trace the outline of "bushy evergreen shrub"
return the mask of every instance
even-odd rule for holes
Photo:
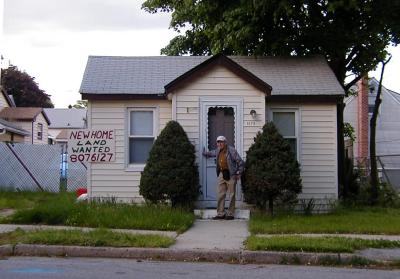
[[[355,202],[359,196],[360,192],[360,173],[359,169],[354,168],[354,166],[352,158],[348,158],[346,157],[344,161],[344,185],[339,184],[339,196],[346,204]]]
[[[297,200],[297,196],[301,191],[302,187],[299,164],[296,159],[295,154],[291,151],[289,143],[281,136],[273,123],[271,122],[264,125],[262,133],[258,133],[254,140],[254,142],[247,152],[246,162],[243,183],[242,187],[245,200],[250,203],[254,204],[259,208],[265,210],[268,205],[271,214],[273,214],[273,204],[278,200],[284,203],[292,203]]]
[[[192,207],[199,194],[199,177],[195,154],[195,149],[189,140],[185,132],[179,123],[175,121],[170,120],[157,138],[150,152],[148,160],[141,176],[140,185],[140,194],[147,200],[153,203],[171,202],[172,207]]]

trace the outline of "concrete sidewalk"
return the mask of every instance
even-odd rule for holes
[[[400,249],[367,249],[353,254],[341,253],[315,253],[293,252],[257,251],[246,251],[243,244],[249,234],[246,220],[234,220],[230,221],[222,220],[203,220],[197,219],[191,229],[179,235],[175,232],[171,232],[136,230],[113,230],[121,232],[139,234],[160,234],[176,238],[176,244],[169,248],[124,248],[102,247],[54,246],[18,244],[14,246],[10,245],[0,246],[0,256],[59,256],[82,257],[100,257],[168,260],[185,261],[200,261],[246,263],[275,264],[321,264],[329,262],[345,264],[350,264],[356,258],[385,262],[393,262],[398,263],[400,259]],[[57,229],[79,229],[84,231],[93,230],[88,228],[56,226],[10,225],[0,224],[0,233],[12,231],[19,227],[24,230]],[[319,236],[338,236],[371,239],[377,239],[400,240],[400,236],[368,235],[351,235],[305,234],[304,236],[312,237]],[[272,235],[261,235],[267,237]]]
[[[235,250],[243,250],[244,248],[243,243],[250,234],[249,234],[246,220],[235,220],[227,221],[223,220],[219,221],[198,219],[188,231],[178,236],[176,240],[176,244],[171,247],[173,249],[181,249],[186,250],[190,249]]]

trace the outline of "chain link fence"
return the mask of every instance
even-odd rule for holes
[[[377,156],[378,171],[379,177],[381,181],[386,182],[394,189],[400,193],[400,154],[395,154],[393,155],[381,155]],[[360,160],[359,158],[355,158],[355,166],[358,162],[362,163],[358,165],[366,167],[363,171],[365,172],[365,175],[369,175],[370,171],[370,163],[369,159],[367,160]]]
[[[36,191],[40,190],[52,192],[58,192],[61,190],[73,191],[79,188],[86,188],[86,166],[80,163],[71,163],[67,162],[67,155],[63,152],[63,148],[58,145],[42,145],[20,144],[0,143],[0,189]]]
[[[400,192],[400,155],[385,155],[383,156],[378,156],[377,159],[381,169],[382,175],[382,180],[389,183],[393,188],[399,192]]]

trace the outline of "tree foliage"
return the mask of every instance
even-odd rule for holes
[[[194,147],[190,142],[185,132],[179,123],[175,121],[170,120],[157,138],[150,152],[148,160],[141,176],[140,185],[140,194],[146,199],[154,203],[170,201],[173,207],[179,206],[182,207],[191,207],[196,200],[199,194],[199,176]]]
[[[46,94],[44,90],[40,89],[34,78],[25,72],[18,69],[17,66],[11,65],[6,69],[2,70],[2,74],[1,83],[7,94],[12,95],[14,99],[15,103],[17,107],[34,107],[53,108],[54,106],[50,99],[49,95]]]
[[[184,54],[203,55],[222,53],[232,55],[291,55],[302,56],[314,54],[321,54],[326,57],[338,80],[344,85],[347,72],[356,76],[346,87],[348,89],[364,74],[375,68],[379,62],[385,58],[387,54],[386,47],[391,44],[397,44],[400,40],[400,1],[376,0],[275,0],[206,0],[192,1],[170,0],[147,0],[143,5],[144,9],[150,13],[163,12],[172,12],[170,27],[179,32],[161,52],[168,55],[180,55]]]
[[[255,138],[254,142],[247,152],[246,163],[242,188],[245,200],[256,205],[263,210],[268,205],[271,214],[273,214],[273,202],[279,199],[284,203],[290,203],[295,201],[302,188],[299,165],[294,154],[291,150],[289,143],[281,136],[273,123],[271,122],[264,125],[262,133],[259,132]]]
[[[73,105],[69,105],[68,108],[85,109],[86,109],[88,104],[88,101],[86,100],[77,100],[75,104]]]

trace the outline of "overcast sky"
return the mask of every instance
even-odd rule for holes
[[[4,56],[3,67],[7,67],[9,61],[35,78],[41,88],[51,95],[51,99],[57,108],[64,108],[80,99],[78,92],[88,55],[112,55],[129,56],[160,55],[160,50],[176,35],[173,31],[168,29],[170,14],[150,14],[140,9],[142,0],[0,0],[0,15],[4,14],[3,21],[3,35],[0,41],[0,53]],[[383,85],[400,93],[400,47],[390,48],[394,58],[387,67]],[[379,77],[378,73],[372,73],[373,76]],[[3,3],[5,13],[1,13]]]

